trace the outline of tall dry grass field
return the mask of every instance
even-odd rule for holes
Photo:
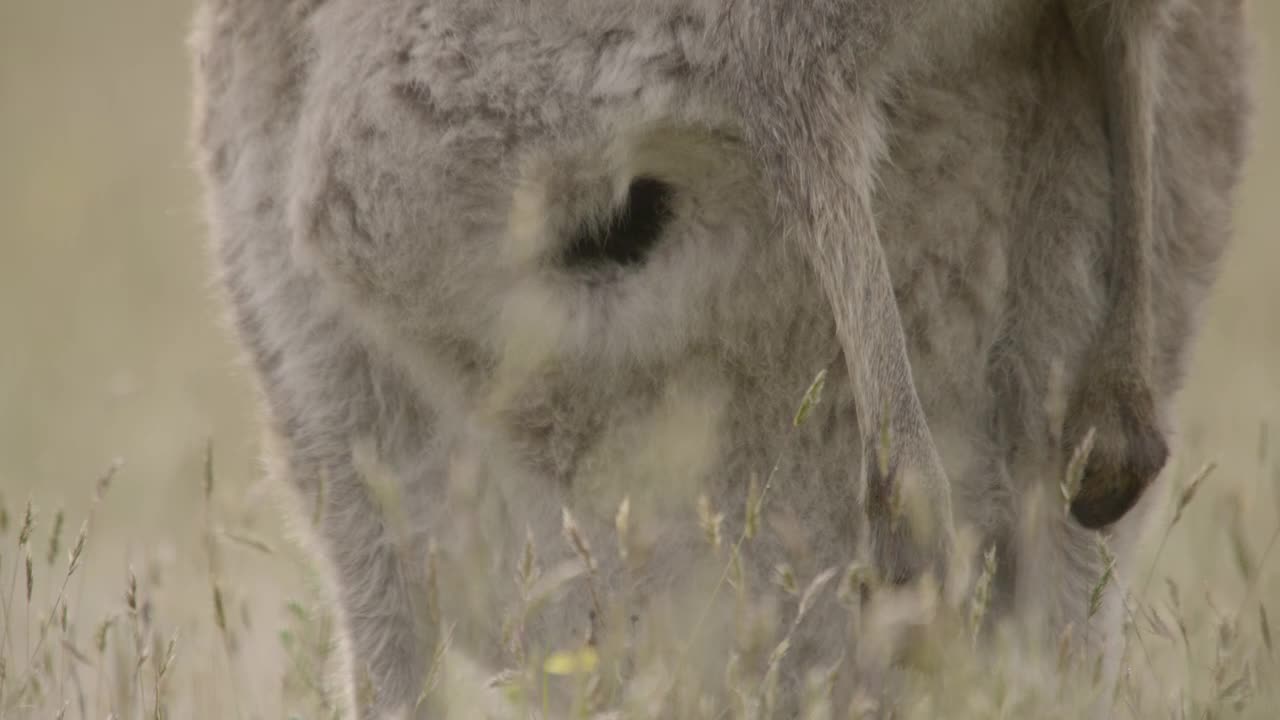
[[[95,3],[82,0],[0,1],[0,611],[0,718],[69,717],[315,718],[332,716],[321,669],[330,634],[305,563],[279,536],[275,511],[261,482],[256,409],[210,284],[198,188],[187,146],[189,76],[184,41],[191,7],[171,0]],[[1114,578],[1130,591],[1129,650],[1115,705],[1119,717],[1280,717],[1280,609],[1280,194],[1280,107],[1272,90],[1280,73],[1280,3],[1255,0],[1254,15],[1261,53],[1258,133],[1239,207],[1237,237],[1212,300],[1181,406],[1182,429],[1163,511],[1154,518],[1136,568]],[[953,682],[919,690],[901,716],[1036,717],[1073,714],[1075,685],[1064,686],[1064,697],[1030,696],[994,665],[962,667]],[[1178,494],[1209,463],[1217,464],[1180,512]],[[708,717],[735,717],[733,708],[707,705]]]

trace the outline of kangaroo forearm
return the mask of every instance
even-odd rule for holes
[[[1067,8],[1083,53],[1090,59],[1102,93],[1111,175],[1112,218],[1111,241],[1105,245],[1109,309],[1100,341],[1106,361],[1136,368],[1146,368],[1151,350],[1151,275],[1155,240],[1152,202],[1157,64],[1160,51],[1161,23],[1159,14],[1170,5],[1169,0],[1118,0],[1101,6],[1083,2],[1070,4]]]
[[[1143,26],[1105,40],[1106,64],[1115,70],[1105,74],[1108,127],[1111,140],[1115,224],[1109,273],[1113,317],[1109,320],[1113,331],[1126,337],[1132,359],[1143,367],[1148,363],[1151,341],[1151,271],[1154,236],[1152,209],[1152,164],[1154,121],[1154,68],[1156,44],[1149,31]]]

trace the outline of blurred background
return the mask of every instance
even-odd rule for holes
[[[269,666],[284,660],[273,628],[295,592],[283,578],[304,578],[294,553],[280,543],[273,508],[261,488],[256,410],[249,382],[222,319],[207,260],[200,193],[189,150],[189,72],[185,44],[191,3],[162,0],[98,3],[81,0],[1,1],[0,6],[0,501],[13,527],[29,497],[39,509],[41,545],[59,508],[65,509],[67,544],[90,510],[95,480],[119,457],[124,462],[97,510],[74,603],[87,627],[122,608],[129,566],[142,582],[192,588],[190,597],[155,609],[174,627],[192,627],[184,637],[185,661],[218,673],[235,672],[197,648],[216,647],[201,628],[211,610],[208,551],[200,548],[207,512],[202,492],[206,445],[212,443],[215,471],[212,510],[218,522],[270,545],[225,552],[215,574],[227,576],[228,605],[243,611],[242,640]],[[1280,103],[1280,2],[1254,0],[1254,27],[1259,37],[1259,112],[1254,150],[1240,198],[1237,231],[1196,347],[1194,369],[1182,398],[1176,484],[1208,460],[1220,465],[1203,490],[1211,500],[1197,503],[1161,554],[1160,573],[1179,578],[1189,593],[1240,594],[1244,584],[1233,568],[1241,551],[1257,564],[1277,524],[1273,470],[1280,433]],[[279,669],[234,678],[256,715],[278,716]],[[0,593],[4,592],[13,564],[8,544],[0,549]],[[1273,556],[1260,592],[1274,597],[1280,559]],[[1241,529],[1243,550],[1221,532],[1230,523]]]

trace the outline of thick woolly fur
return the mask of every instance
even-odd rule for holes
[[[1054,638],[1065,624],[1083,625],[1101,566],[1094,535],[1062,512],[1062,428],[1055,397],[1075,393],[1110,307],[1106,268],[1115,220],[1104,92],[1062,0],[991,0],[985,3],[798,1],[205,0],[196,25],[198,141],[216,253],[237,330],[257,374],[284,481],[297,492],[297,519],[329,576],[344,635],[343,690],[364,716],[381,717],[416,704],[447,623],[449,647],[496,672],[514,653],[570,646],[607,623],[590,610],[624,598],[636,637],[686,637],[708,581],[719,576],[695,509],[704,494],[736,538],[751,478],[774,480],[745,573],[754,583],[785,561],[803,578],[865,556],[876,517],[866,519],[861,469],[871,427],[856,379],[913,383],[931,433],[889,423],[906,444],[931,437],[947,475],[955,527],[1000,554],[992,613]],[[1160,16],[1116,13],[1107,28],[1141,25],[1158,33],[1150,278],[1154,327],[1151,381],[1160,431],[1166,432],[1199,308],[1225,244],[1249,109],[1240,0],[1093,4],[1160,7]],[[863,316],[830,300],[842,273],[876,258],[811,244],[803,236],[837,232],[841,201],[866,191],[900,319]],[[514,633],[500,626],[520,597],[516,574],[528,536],[540,567],[579,562],[561,534],[565,506],[593,548],[594,573],[567,582]],[[633,199],[636,180],[657,181],[656,238],[627,261],[590,256]],[[911,366],[860,375],[842,332],[889,344],[899,326]],[[818,609],[788,658],[834,661],[851,639]],[[712,611],[689,663],[713,676],[724,664],[733,622]],[[822,401],[801,428],[790,430],[797,401],[821,369],[831,368]],[[1109,530],[1122,565],[1149,503],[1142,502]],[[1089,638],[1115,638],[1121,605],[1113,583]],[[630,497],[629,534],[620,553],[613,521],[623,497]],[[863,163],[852,174],[831,152]]]

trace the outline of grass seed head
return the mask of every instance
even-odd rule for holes
[[[532,528],[526,526],[526,535],[520,564],[517,570],[517,581],[523,595],[527,596],[529,590],[540,574],[536,561],[536,551],[535,540]]]
[[[46,560],[48,565],[52,566],[58,556],[60,547],[61,535],[65,520],[65,514],[63,509],[59,508],[55,513],[50,534]]]
[[[29,549],[25,551],[25,567],[26,589],[26,599],[28,606],[32,598],[34,586],[34,578],[32,558]]]
[[[1061,485],[1061,491],[1064,503],[1064,515],[1069,515],[1071,502],[1076,496],[1080,490],[1088,459],[1093,449],[1096,438],[1096,429],[1091,427],[1085,434],[1073,451],[1068,463],[1063,481]]]
[[[74,545],[69,553],[67,575],[69,576],[74,573],[79,566],[87,542],[88,524],[87,520],[83,522],[79,531]]]
[[[122,458],[115,458],[105,472],[96,480],[93,501],[95,504],[101,502],[109,490],[114,479],[117,474],[123,466],[124,462]]]
[[[793,427],[798,427],[802,425],[816,406],[820,403],[828,371],[825,368],[818,373],[805,393],[793,419]]]
[[[1175,513],[1169,527],[1176,525],[1182,517],[1183,513],[1195,497],[1204,481],[1213,473],[1217,466],[1213,461],[1204,465],[1180,491],[1175,508]]]
[[[137,593],[137,581],[136,576],[132,568],[129,568],[127,575],[126,593],[125,595],[126,605],[131,615],[136,615],[138,610]]]
[[[24,514],[24,519],[19,534],[19,547],[25,547],[29,540],[35,525],[36,517],[36,510],[32,503],[31,499],[28,499]]]
[[[164,652],[160,657],[160,663],[157,669],[157,682],[165,678],[172,666],[176,658],[177,646],[179,638],[178,632],[176,631],[170,638]]]
[[[94,642],[96,650],[101,657],[105,652],[111,630],[115,622],[115,616],[108,616],[101,621],[94,633]]]
[[[814,578],[803,593],[797,612],[795,622],[797,625],[814,605],[823,589],[837,573],[837,568],[829,568]]]
[[[227,632],[227,624],[224,600],[222,591],[218,583],[214,582],[212,586],[212,591],[214,615],[215,624],[219,631],[224,634]]]
[[[969,620],[970,631],[973,643],[976,643],[990,602],[990,591],[997,569],[996,548],[993,544],[984,554],[984,561],[983,568],[975,584],[972,596]]]
[[[1099,535],[1097,542],[1098,551],[1103,563],[1103,570],[1091,591],[1089,601],[1087,618],[1092,619],[1101,608],[1105,594],[1106,589],[1113,579],[1116,559],[1112,553],[1104,536]]]
[[[596,564],[588,542],[568,509],[564,508],[562,512],[562,527],[563,535],[567,542],[580,557],[589,572],[595,572]]]

